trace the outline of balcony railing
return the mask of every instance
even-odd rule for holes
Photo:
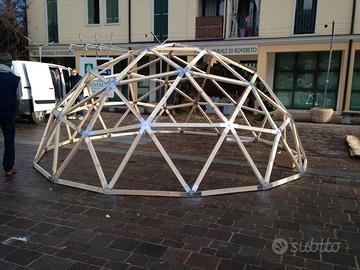
[[[219,39],[223,38],[223,23],[224,17],[222,16],[206,16],[202,17],[196,17],[196,29],[195,38],[198,39]]]

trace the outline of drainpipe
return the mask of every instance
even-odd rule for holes
[[[349,78],[350,68],[351,57],[353,45],[353,40],[352,37],[349,41],[348,48],[348,55],[346,71],[345,85],[343,102],[342,107],[342,111],[346,110],[345,109],[345,105],[347,97],[348,91],[349,81],[348,83]],[[356,0],[353,0],[352,15],[351,20],[350,35],[353,35],[354,33],[355,14],[356,6]]]
[[[131,37],[131,20],[132,22],[131,17],[131,0],[128,0],[128,43],[130,44],[132,42]]]

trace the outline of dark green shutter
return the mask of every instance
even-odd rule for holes
[[[165,41],[168,37],[168,0],[154,0],[154,33],[160,41]]]
[[[350,110],[359,111],[360,111],[360,50],[357,50],[355,55],[354,68],[352,83],[352,87],[350,103]]]
[[[57,0],[47,0],[47,9],[48,29],[48,41],[51,42],[55,41],[54,42],[58,43],[58,28],[57,9]]]
[[[118,23],[119,21],[119,10],[118,1],[120,0],[106,0],[106,22],[109,23]]]
[[[100,22],[99,0],[88,0],[88,24],[99,24]]]

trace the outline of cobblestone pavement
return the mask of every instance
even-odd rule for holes
[[[349,159],[345,143],[345,134],[360,135],[360,126],[328,125],[301,123],[297,125],[306,151],[309,156],[309,170],[304,178],[268,191],[199,198],[171,198],[108,196],[52,184],[47,181],[32,168],[32,160],[44,126],[36,126],[20,120],[17,129],[17,165],[18,173],[10,182],[2,178],[0,185],[0,269],[78,269],[220,269],[228,270],[295,269],[360,269],[360,160]],[[215,178],[222,180],[236,173],[219,161],[216,168],[225,167]],[[179,147],[180,161],[195,155]],[[137,169],[136,179],[148,178],[149,171]],[[158,170],[157,156],[148,154],[144,159],[154,160],[153,171]],[[81,173],[87,171],[87,163],[77,162],[77,171]],[[274,246],[274,239],[283,238],[282,246]],[[166,176],[166,172],[155,180],[160,183]],[[190,160],[193,170],[197,169],[197,164]],[[107,155],[106,147],[98,149]],[[140,151],[137,158],[143,158]],[[151,148],[143,150],[151,153]]]

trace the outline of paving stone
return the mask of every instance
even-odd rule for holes
[[[355,268],[357,267],[356,260],[357,259],[353,256],[345,254],[337,253],[331,252],[333,253],[323,253],[322,256],[323,261],[330,263],[335,264],[343,265]]]
[[[73,229],[68,227],[60,226],[50,232],[49,235],[60,237],[64,237],[68,235],[75,230]]]
[[[66,269],[69,270],[100,270],[101,268],[97,266],[84,263],[78,262],[73,263],[69,268]]]
[[[130,252],[121,250],[117,250],[109,248],[107,248],[105,254],[100,257],[102,257],[111,261],[118,262],[122,262],[126,260],[131,254]],[[95,254],[95,256],[99,256],[97,255]]]
[[[13,252],[19,248],[9,245],[0,244],[0,258],[2,258]]]
[[[106,269],[117,270],[125,270],[129,268],[130,264],[118,262],[108,262],[105,266]]]
[[[162,223],[163,225],[163,220],[155,219],[156,218],[145,217],[144,219],[140,221],[140,224],[146,226],[154,227],[156,228],[161,227]]]
[[[180,217],[184,217],[186,213],[185,211],[175,210],[169,210],[166,214],[170,216]]]
[[[30,219],[19,218],[14,220],[13,220],[7,223],[7,225],[16,228],[23,229],[27,229],[34,226],[34,225],[38,224],[38,222]]]
[[[90,256],[83,254],[77,253],[72,256],[71,258],[72,260],[81,262],[98,266],[103,266],[107,261],[107,260],[95,257],[96,256]]]
[[[65,250],[60,250],[53,255],[55,255],[62,258],[70,258],[76,254],[76,253],[71,251]]]
[[[201,253],[209,255],[214,255],[216,254],[216,250],[211,248],[203,247],[200,252]]]
[[[67,240],[67,241],[61,244],[58,248],[59,248],[62,250],[78,253],[83,253],[87,251],[91,246],[91,245],[76,241],[71,240]]]
[[[14,252],[10,254],[3,259],[6,261],[11,262],[24,266],[28,265],[32,262],[39,258],[41,255],[41,254],[37,252],[24,249],[19,249]]]
[[[75,240],[81,242],[88,242],[96,236],[97,236],[97,233],[92,231],[82,230],[74,230],[74,231],[70,233],[66,236],[68,239]]]
[[[133,254],[127,258],[125,262],[129,264],[143,267],[147,264],[150,259],[149,257],[141,254]]]
[[[207,230],[202,227],[192,225],[188,224],[180,231],[183,233],[198,236],[204,236],[206,232],[206,231]]]
[[[146,269],[156,269],[160,270],[175,269],[184,269],[184,267],[177,264],[175,264],[165,261],[162,260],[157,258],[151,258],[147,263],[145,266]]]
[[[235,253],[235,254],[239,252],[242,246],[239,244],[232,243],[220,241],[216,241],[216,240],[211,243],[210,247],[215,249],[222,250],[226,251],[230,253]]]
[[[343,231],[339,231],[338,230],[337,235],[339,239],[343,239],[353,241],[359,243],[360,243],[360,232],[349,232]]]
[[[217,266],[217,270],[240,270],[245,269],[245,264],[244,264],[237,262],[224,259],[226,260],[221,260],[218,267]]]
[[[130,266],[131,267],[127,270],[144,270],[145,268],[138,266],[132,266],[134,265]]]
[[[215,257],[207,255],[202,254],[192,253],[187,260],[186,263],[192,266],[198,267],[206,269],[216,269],[217,265],[218,265],[219,259]]]
[[[162,256],[167,249],[168,248],[160,245],[159,245],[148,243],[143,243],[135,249],[134,252],[142,254],[148,256],[159,258]]]
[[[222,250],[218,250],[217,252],[216,250],[215,256],[219,257],[220,258],[226,258],[231,259],[233,256],[233,254]]]
[[[231,242],[237,243],[243,245],[257,248],[261,249],[265,247],[265,245],[266,241],[263,239],[246,235],[242,234],[234,234],[231,239]]]
[[[71,205],[63,209],[62,210],[62,211],[75,214],[80,214],[85,211],[89,209],[88,208],[76,205]]]
[[[299,227],[300,227],[299,223],[284,221],[280,220],[276,220],[274,223],[274,227],[277,228],[284,229],[288,230],[299,231]]]
[[[47,269],[56,270],[60,270],[67,269],[74,262],[69,260],[53,256],[48,255],[44,255],[32,263],[29,267],[39,270],[49,270]]]
[[[29,231],[36,232],[36,233],[45,234],[54,229],[58,226],[55,225],[46,223],[40,223],[36,225],[35,226],[30,228]]]
[[[230,238],[232,234],[231,232],[226,232],[226,231],[210,229],[210,230],[207,231],[206,235],[208,238],[221,240],[226,241],[228,241]]]
[[[0,214],[0,224],[5,224],[11,221],[16,219],[16,217],[10,215]]]
[[[108,246],[116,237],[114,235],[104,234],[97,234],[96,236],[92,238],[89,242],[89,244],[103,246]]]
[[[63,238],[50,235],[36,234],[35,234],[31,236],[30,240],[31,242],[43,245],[50,246],[57,246],[61,244],[64,240]]]
[[[58,249],[53,247],[47,246],[44,246],[40,247],[37,251],[41,253],[52,255],[53,255],[58,252]]]
[[[318,270],[325,270],[332,269],[333,265],[332,265],[328,263],[319,261],[311,260],[305,260],[305,269]]]
[[[237,254],[235,254],[232,259],[233,261],[243,263],[241,264],[250,265],[259,265],[261,263],[261,259],[254,256],[248,256]]]
[[[305,261],[305,259],[301,257],[291,256],[284,254],[283,256],[282,263],[286,265],[288,265],[300,267],[304,267]]]
[[[2,261],[0,261],[0,269],[3,270],[13,270],[17,268],[17,265],[10,263]]]
[[[168,248],[161,258],[165,260],[166,260],[179,263],[184,263],[189,256],[190,252],[179,249],[172,248]]]
[[[124,238],[118,238],[112,242],[109,247],[113,248],[127,251],[131,251],[136,250],[134,249],[140,245],[140,242],[135,240]]]
[[[180,248],[183,247],[184,243],[171,240],[166,240],[161,243],[161,244],[165,246],[176,248]]]

